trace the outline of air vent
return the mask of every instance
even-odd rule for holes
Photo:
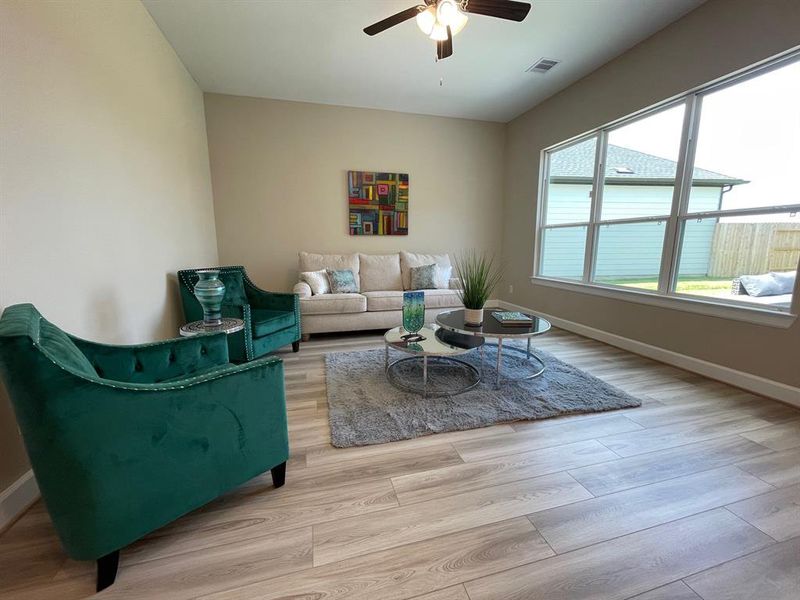
[[[550,59],[542,58],[537,61],[532,65],[525,70],[525,72],[546,73],[559,63],[561,61]]]

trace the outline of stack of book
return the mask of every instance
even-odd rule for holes
[[[520,312],[502,311],[492,313],[494,317],[499,323],[505,326],[531,326],[533,322],[532,317]]]

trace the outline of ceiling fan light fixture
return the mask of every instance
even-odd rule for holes
[[[416,17],[416,21],[419,28],[425,35],[430,36],[432,33],[437,21],[436,14],[436,10],[435,6],[430,6],[425,10],[419,12]]]
[[[450,25],[452,35],[455,35],[463,29],[469,19],[466,14],[460,10],[459,5],[455,0],[439,0],[435,8],[436,20],[440,24],[445,28]]]
[[[431,40],[438,41],[444,41],[448,39],[447,31],[447,27],[443,25],[437,21],[433,26],[431,34],[429,36]]]

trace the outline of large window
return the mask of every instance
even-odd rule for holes
[[[537,243],[536,277],[608,290],[630,290],[655,296],[666,296],[779,312],[790,312],[800,258],[800,60],[790,58],[689,94],[670,103],[545,151]]]

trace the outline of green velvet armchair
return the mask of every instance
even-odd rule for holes
[[[121,548],[271,468],[275,487],[283,484],[289,451],[282,361],[274,356],[241,365],[229,364],[225,333],[211,334],[134,346],[113,346],[94,343],[70,336],[43,318],[32,304],[9,306],[0,317],[0,373],[5,383],[41,493],[66,553],[76,560],[98,560],[98,591],[114,582]]]
[[[209,267],[220,271],[219,277],[226,287],[222,308],[222,316],[242,319],[245,323],[244,330],[229,335],[229,350],[231,359],[237,361],[250,361],[291,343],[294,352],[298,352],[301,336],[299,301],[297,294],[268,292],[259,288],[250,280],[242,266],[226,266],[222,267]],[[203,309],[194,294],[194,285],[198,282],[197,268],[178,271],[181,297],[187,322],[203,320]]]

